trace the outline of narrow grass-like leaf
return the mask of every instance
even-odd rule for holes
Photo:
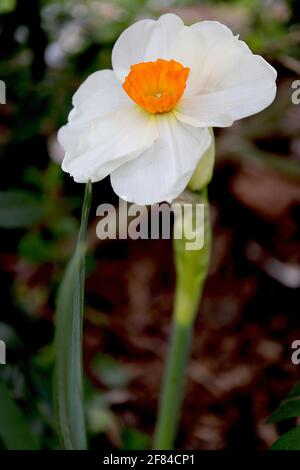
[[[43,214],[43,206],[37,195],[28,191],[13,190],[9,191],[0,191],[0,228],[21,228],[33,225],[39,221]]]
[[[268,423],[274,422],[278,422],[283,420],[300,416],[300,382],[294,386],[285,399],[281,402],[279,406],[272,414],[267,420]]]
[[[28,424],[25,416],[19,406],[15,402],[12,397],[11,394],[6,385],[0,377],[0,437],[7,450],[38,450],[39,447],[37,439],[33,434]]]
[[[271,450],[300,450],[300,426],[297,426],[290,431],[281,436],[276,442],[272,445]]]
[[[91,201],[91,185],[89,181],[86,186],[82,212],[81,225],[76,250],[68,265],[58,293],[56,316],[56,334],[55,341],[56,359],[54,379],[54,399],[59,433],[63,447],[70,450],[86,449],[86,437],[82,379],[82,330],[83,314],[84,292],[86,237],[87,225]]]

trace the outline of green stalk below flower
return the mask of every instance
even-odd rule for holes
[[[196,202],[205,204],[204,216],[204,246],[198,250],[186,250],[187,238],[174,240],[174,249],[176,272],[176,288],[171,339],[160,402],[153,447],[157,450],[167,450],[173,448],[177,432],[184,392],[187,363],[189,359],[195,318],[202,293],[209,265],[211,241],[211,234],[207,191],[205,188]]]

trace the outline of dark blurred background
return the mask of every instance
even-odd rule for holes
[[[277,437],[295,424],[295,419],[277,425],[264,422],[297,380],[300,368],[291,363],[291,343],[300,337],[299,307],[300,297],[300,105],[291,104],[292,82],[300,77],[300,17],[298,0],[237,0],[233,1],[116,0],[112,1],[0,0],[0,79],[6,83],[6,104],[0,104],[0,215],[1,235],[0,260],[1,291],[0,338],[7,343],[7,365],[0,365],[0,378],[22,410],[40,448],[59,449],[52,411],[53,321],[56,293],[64,268],[74,249],[84,188],[60,170],[62,152],[56,140],[57,129],[66,121],[73,93],[86,77],[95,70],[109,67],[112,46],[122,30],[135,20],[171,12],[179,14],[187,24],[212,18],[224,23],[275,66],[279,74],[277,98],[272,106],[261,114],[239,122],[231,128],[217,132],[217,158],[214,177],[209,187],[214,234],[214,244],[210,272],[197,322],[191,362],[188,369],[187,395],[176,447],[186,449],[267,449]],[[157,403],[169,331],[175,281],[171,241],[101,241],[96,238],[96,207],[103,202],[118,203],[108,179],[93,185],[93,203],[90,220],[84,329],[84,350],[86,402],[90,448],[144,449],[149,447],[155,421]],[[5,437],[0,413],[0,448],[12,447]]]

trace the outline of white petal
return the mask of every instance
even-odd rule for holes
[[[239,75],[241,79],[246,75],[247,79],[241,83],[233,84],[226,89],[192,97],[184,96],[181,100],[175,112],[176,117],[182,122],[195,126],[204,127],[224,127],[231,126],[235,120],[241,119],[257,113],[269,106],[273,101],[276,95],[276,85],[273,72],[268,64],[260,56],[247,57],[247,71],[244,76],[242,68]],[[241,60],[241,68],[243,64]]]
[[[119,37],[114,46],[112,53],[112,66],[119,80],[123,82],[129,71],[131,65],[148,61],[154,61],[158,59],[173,59],[170,55],[170,48],[177,35],[179,30],[184,27],[182,20],[177,16],[173,14],[167,14],[160,17],[157,21],[153,20],[142,20],[137,22],[125,30]]]
[[[69,116],[69,120],[83,120],[97,117],[97,118],[126,106],[134,106],[134,104],[123,89],[112,70],[101,70],[92,74],[83,82],[74,95],[72,100],[74,109]]]
[[[98,181],[102,179],[117,168],[123,163],[135,158],[141,153],[150,147],[158,136],[157,126],[154,117],[135,107],[120,110],[113,114],[109,114],[80,128],[79,124],[74,131],[77,131],[79,136],[77,146],[71,146],[66,148],[66,154],[62,164],[62,169],[70,174],[76,182]],[[72,120],[67,126],[73,126]]]
[[[171,201],[183,192],[201,158],[211,143],[211,137],[208,129],[198,129],[179,123],[172,114],[157,117],[159,136],[151,148],[134,160],[121,166],[111,174],[111,181],[114,191],[123,199],[140,204],[151,204],[163,201]]]
[[[115,113],[120,110],[126,108],[135,107],[135,105],[122,88],[122,87],[112,70],[102,70],[92,74],[83,82],[74,95],[72,100],[74,107],[69,114],[68,119],[68,124],[62,127],[58,133],[58,140],[68,154],[73,154],[80,148],[86,149],[82,145],[84,141],[84,136],[88,134],[93,122],[108,114]]]
[[[186,26],[180,30],[172,42],[170,56],[173,59],[180,63],[185,67],[189,67],[190,71],[188,77],[184,94],[186,96],[195,95],[199,89],[199,85],[203,71],[203,62],[205,59],[205,50],[197,34],[189,27]]]
[[[220,86],[225,75],[233,70],[235,74],[240,57],[245,54],[253,55],[245,42],[239,40],[237,36],[234,36],[231,30],[221,23],[214,21],[204,21],[192,25],[191,29],[197,38],[201,45],[201,50],[200,57],[202,64],[202,72],[198,78],[198,92],[204,93],[204,91],[209,91],[214,90]]]
[[[225,41],[232,40],[234,37],[231,31],[225,26],[217,22],[207,21],[195,24],[190,27],[185,26],[179,30],[171,45],[171,57],[176,60],[186,67],[190,67],[190,71],[185,92],[185,96],[190,95],[194,95],[206,85],[204,82],[208,68],[207,65],[208,56],[213,49],[215,43],[219,44]],[[199,32],[200,27],[201,33]]]
[[[223,127],[230,126],[236,120],[255,114],[270,105],[274,99],[276,92],[276,71],[262,57],[252,54],[247,45],[234,36],[228,28],[216,22],[209,22],[205,21],[190,27],[202,42],[202,49],[200,54],[202,58],[202,71],[199,75],[198,89],[193,98],[186,93],[178,104],[175,115],[183,122],[195,126],[214,126]]]

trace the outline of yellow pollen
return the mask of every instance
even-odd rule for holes
[[[130,71],[123,84],[123,88],[130,98],[148,112],[155,114],[168,112],[175,106],[183,94],[190,69],[173,60],[167,60],[159,59],[154,62],[145,62],[136,64],[131,66]]]

